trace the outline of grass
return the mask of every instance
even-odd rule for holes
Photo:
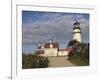
[[[69,59],[69,61],[78,66],[89,66],[89,62],[86,62],[78,58],[72,58],[74,59]]]

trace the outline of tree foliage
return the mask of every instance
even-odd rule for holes
[[[89,43],[81,43],[75,40],[73,40],[69,42],[68,47],[72,47],[74,49],[68,53],[70,54],[68,55],[69,59],[73,59],[77,58],[82,60],[88,63],[89,63]]]

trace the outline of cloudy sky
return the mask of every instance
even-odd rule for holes
[[[69,13],[53,12],[47,12],[31,11],[22,11],[22,32],[23,36],[22,38],[22,42],[23,48],[22,46],[22,51],[26,53],[33,52],[37,47],[38,43],[43,43],[47,42],[51,39],[55,41],[59,42],[60,48],[65,48],[70,40],[72,40],[72,36],[73,24],[76,20],[80,22],[80,24],[82,35],[82,42],[89,42],[89,14],[79,13]]]

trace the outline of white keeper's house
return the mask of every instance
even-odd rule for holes
[[[47,57],[54,56],[67,56],[71,50],[74,50],[71,48],[62,48],[64,49],[59,48],[60,44],[57,42],[55,42],[51,40],[50,41],[41,45],[42,44],[39,44],[36,51],[40,57],[41,56]],[[72,35],[73,33],[73,40],[78,40],[76,41],[81,42],[81,36],[80,23],[76,21],[73,25],[74,25]]]

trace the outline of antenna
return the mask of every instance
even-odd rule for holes
[[[57,42],[57,38],[55,36],[54,41]]]
[[[77,17],[75,15],[74,20],[74,22],[77,21]]]

